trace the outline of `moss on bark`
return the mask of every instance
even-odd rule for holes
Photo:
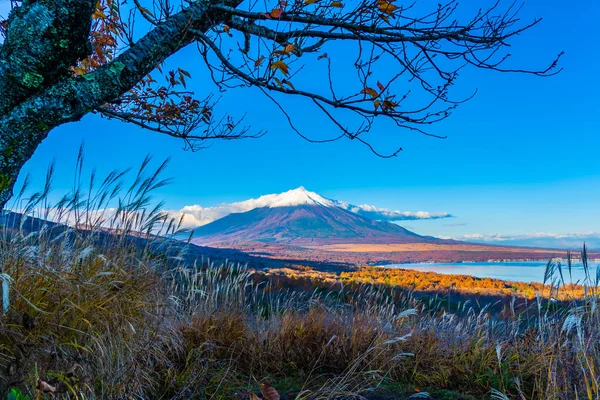
[[[75,78],[66,73],[89,49],[88,37],[95,0],[39,0],[35,2],[24,2],[23,6],[12,12],[9,18],[7,40],[0,50],[0,93],[11,93],[0,99],[0,210],[11,196],[14,184],[22,167],[53,128],[68,122],[76,121],[96,108],[123,95],[168,57],[193,41],[194,37],[189,32],[189,27],[204,31],[219,23],[219,17],[208,14],[210,5],[206,2],[195,2],[150,31],[130,48],[108,64],[84,76]]]

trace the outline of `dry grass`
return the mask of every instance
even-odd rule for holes
[[[429,292],[446,293],[451,292],[469,295],[504,296],[514,296],[534,299],[539,295],[552,296],[559,300],[581,299],[587,297],[587,290],[584,284],[561,283],[559,291],[555,290],[558,282],[547,282],[546,284],[534,282],[527,283],[523,282],[506,281],[492,278],[480,278],[468,275],[441,274],[434,272],[426,272],[407,269],[376,267],[364,267],[353,270],[341,272],[339,278],[344,284],[350,284],[355,282],[395,286],[420,292]],[[547,267],[559,265],[555,262]]]
[[[165,257],[130,239],[133,232],[143,232],[149,241],[162,240],[152,235],[162,226],[173,232],[178,223],[166,221],[159,211],[148,211],[150,189],[162,181],[145,167],[135,176],[132,190],[125,188],[109,241],[97,211],[103,207],[96,194],[77,192],[58,208],[65,219],[85,221],[86,230],[44,228],[28,233],[25,221],[16,229],[5,229],[0,237],[0,255],[4,282],[11,280],[6,312],[0,317],[0,392],[4,397],[10,388],[17,388],[33,398],[127,399],[132,398],[182,398],[217,399],[248,398],[248,390],[256,391],[266,376],[282,394],[292,390],[294,399],[338,399],[367,397],[376,386],[408,390],[434,388],[447,390],[445,397],[456,391],[482,398],[537,399],[597,399],[600,395],[600,340],[597,280],[589,270],[584,297],[562,305],[538,297],[522,310],[510,306],[500,319],[484,308],[475,310],[467,303],[451,314],[440,302],[421,302],[409,295],[399,296],[388,287],[361,283],[333,291],[297,287],[283,288],[270,278],[233,264],[181,266],[179,257]],[[569,288],[563,278],[568,271],[549,265],[547,298]],[[47,209],[43,193],[34,197],[28,210]],[[118,178],[106,185],[99,195],[124,187]]]

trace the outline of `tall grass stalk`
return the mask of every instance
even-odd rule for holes
[[[3,314],[0,318],[0,396],[13,387],[34,398],[53,396],[90,399],[123,398],[232,399],[257,390],[262,379],[269,377],[274,387],[282,392],[287,385],[294,399],[331,399],[368,398],[374,390],[394,389],[407,398],[441,390],[479,398],[512,399],[600,399],[600,315],[598,305],[598,272],[593,272],[584,246],[581,257],[585,274],[585,297],[559,302],[561,291],[573,289],[571,255],[567,260],[568,275],[559,261],[549,261],[544,278],[550,288],[520,308],[515,298],[500,315],[490,312],[491,307],[467,301],[449,309],[440,298],[418,301],[410,291],[400,295],[390,287],[358,283],[327,291],[302,289],[303,283],[283,289],[269,273],[224,261],[187,263],[185,246],[164,237],[178,232],[182,221],[168,217],[151,195],[169,181],[160,177],[168,164],[160,162],[156,168],[148,157],[136,171],[113,171],[100,179],[93,170],[85,183],[83,149],[77,158],[73,191],[51,203],[52,166],[40,191],[28,195],[29,178],[11,208],[19,213],[4,211],[0,233],[0,263],[2,271]],[[47,393],[48,384],[56,393]]]

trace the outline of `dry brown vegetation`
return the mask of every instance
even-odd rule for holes
[[[553,252],[546,249],[538,249],[514,247],[496,246],[462,243],[446,244],[424,243],[378,244],[347,243],[349,244],[335,244],[316,246],[307,246],[307,248],[320,249],[327,251],[338,252],[366,252],[370,253],[401,252],[418,252],[423,251],[427,252],[436,251],[452,251],[475,252],[494,252],[503,251],[515,253],[515,257],[520,253],[530,254],[535,253],[546,255]]]
[[[477,310],[464,303],[460,312],[448,312],[443,303],[425,302],[382,286],[363,284],[331,290],[308,290],[291,283],[290,288],[237,266],[206,266],[187,269],[171,268],[158,274],[167,261],[138,255],[133,250],[111,254],[74,252],[64,255],[64,248],[50,249],[42,245],[42,254],[22,256],[27,248],[13,241],[4,262],[5,272],[13,278],[10,310],[0,320],[0,362],[5,372],[0,380],[4,394],[9,387],[43,398],[40,381],[57,388],[55,395],[66,398],[248,398],[248,390],[258,392],[260,379],[269,376],[275,389],[293,399],[341,399],[350,394],[367,396],[377,386],[387,386],[406,394],[408,390],[435,388],[485,399],[495,389],[512,398],[559,399],[575,394],[591,399],[598,395],[594,370],[598,365],[596,297],[592,293],[581,302],[566,309],[553,309],[540,299],[524,310],[509,309],[500,320],[485,309]],[[323,279],[312,287],[324,287],[331,282]]]
[[[499,260],[545,260],[566,256],[566,250],[559,250],[511,247],[462,243],[457,242],[453,244],[416,243],[394,244],[356,244],[358,243],[319,245],[295,245],[248,242],[241,242],[233,244],[221,245],[217,243],[210,244],[213,246],[238,249],[252,255],[294,262],[309,262],[327,264],[354,265],[377,265],[420,262],[455,262]],[[599,253],[593,253],[589,257],[600,258]]]
[[[340,273],[340,281],[345,282],[355,282],[396,286],[416,291],[425,291],[443,293],[451,291],[475,295],[518,296],[532,299],[537,296],[554,297],[560,300],[577,299],[585,297],[586,291],[585,286],[572,283],[561,285],[561,291],[556,291],[554,286],[549,283],[545,284],[533,282],[529,283],[519,282],[513,282],[490,278],[480,278],[468,275],[449,275],[432,272],[424,272],[407,269],[375,267],[365,267],[357,270]]]
[[[5,397],[9,390],[36,398],[93,399],[165,398],[194,399],[246,399],[276,391],[285,399],[359,399],[406,398],[415,393],[441,399],[597,399],[600,395],[600,339],[597,282],[590,277],[583,297],[569,302],[552,302],[541,298],[508,300],[501,313],[492,313],[489,305],[468,301],[451,304],[442,297],[420,298],[415,291],[388,284],[363,283],[376,277],[375,270],[365,269],[341,281],[332,274],[321,275],[305,268],[289,269],[280,274],[254,272],[238,265],[181,265],[182,256],[167,257],[128,239],[128,231],[145,231],[164,222],[159,212],[147,212],[142,219],[138,206],[147,204],[145,194],[123,201],[118,222],[123,229],[109,241],[98,242],[95,229],[83,232],[72,229],[54,230],[42,225],[35,231],[5,228],[0,236],[0,254],[5,312],[0,316],[0,394]],[[136,178],[135,190],[156,186],[156,176]],[[78,206],[89,201],[73,201],[69,212],[82,211]],[[553,294],[569,289],[560,284],[549,287]],[[549,276],[561,272],[549,269]]]

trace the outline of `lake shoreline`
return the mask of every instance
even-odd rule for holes
[[[390,269],[399,268],[397,269],[412,270],[422,272],[432,272],[445,275],[464,275],[479,278],[485,278],[496,279],[509,282],[534,283],[543,283],[548,265],[548,261],[544,262],[540,261],[495,261],[491,262],[466,262],[444,263],[403,263],[380,265],[379,267]],[[563,270],[565,283],[582,284],[586,278],[586,272],[581,262],[573,262],[570,274],[569,274],[566,260],[557,259],[556,262],[560,262]],[[589,278],[595,277],[596,266],[594,260],[590,266]]]

